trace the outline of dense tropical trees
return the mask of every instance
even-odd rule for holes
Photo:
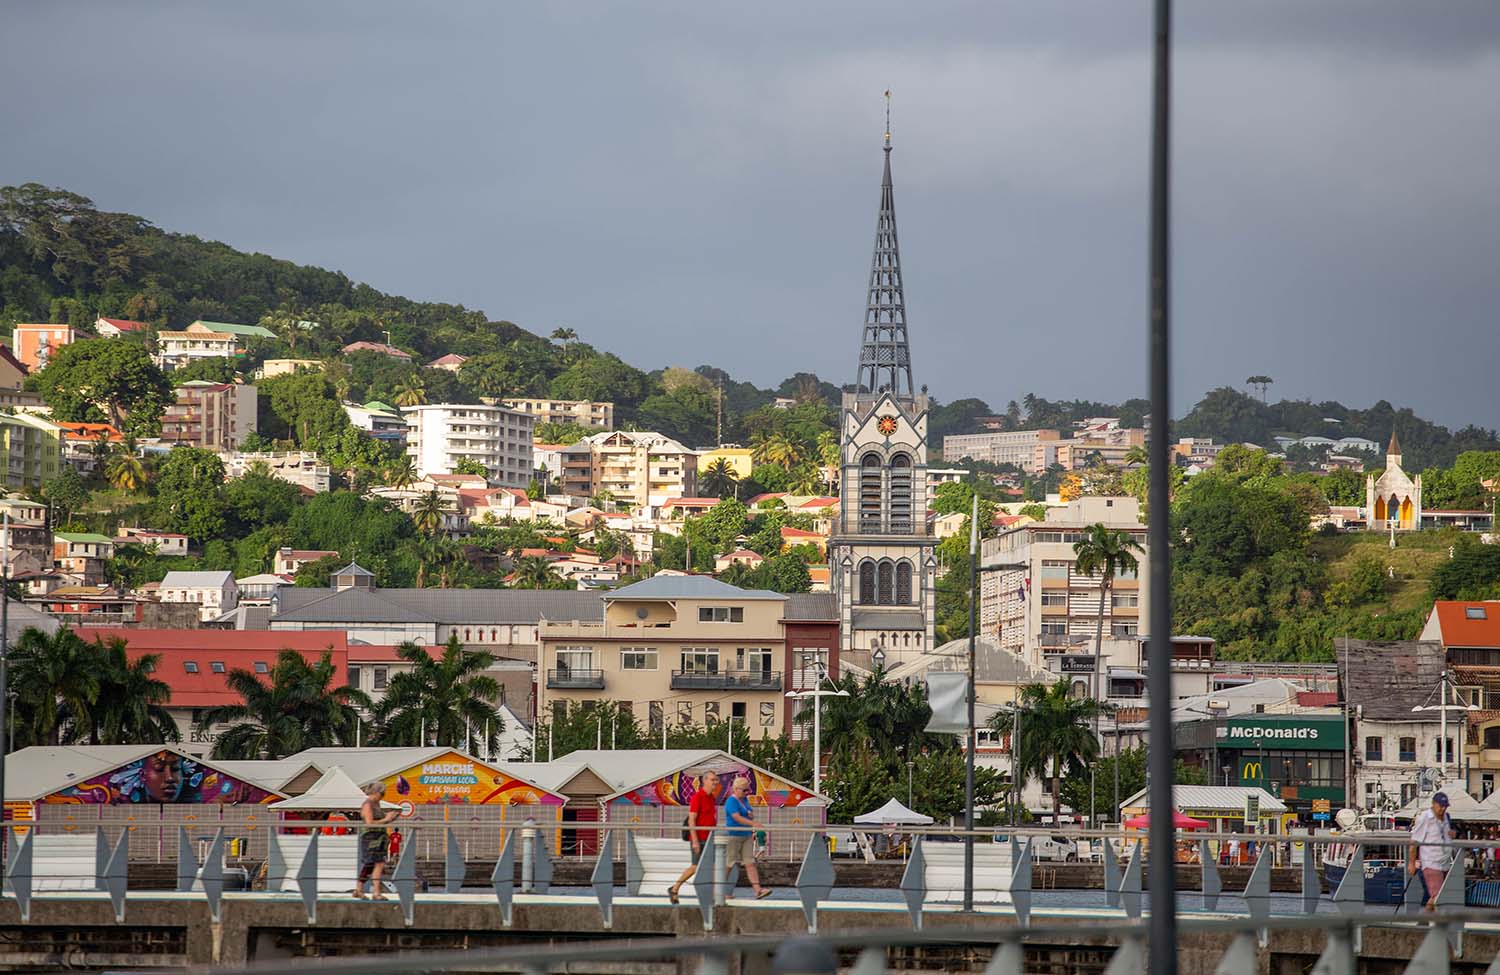
[[[521,589],[543,589],[572,588],[571,584],[562,579],[547,559],[539,556],[526,556],[516,559],[511,587]]]
[[[12,682],[17,702],[26,702],[27,721],[17,731],[17,737],[34,744],[62,745],[71,724],[76,727],[85,720],[99,694],[101,683],[97,652],[70,629],[63,626],[51,635],[35,628],[26,630],[17,642],[10,664]]]
[[[324,653],[316,663],[309,663],[301,653],[288,649],[281,651],[268,676],[241,669],[230,670],[225,681],[231,691],[239,695],[242,703],[207,709],[198,724],[204,729],[223,724],[230,726],[219,735],[213,751],[213,757],[235,759],[275,759],[312,747],[354,744],[359,724],[359,709],[371,706],[368,697],[354,687],[339,683],[331,653]]]
[[[52,409],[55,419],[71,422],[103,422],[136,435],[154,435],[159,429],[160,417],[173,396],[170,384],[142,345],[106,339],[83,339],[58,348],[34,379],[35,387]]]
[[[412,375],[405,379],[396,387],[394,396],[396,405],[403,407],[410,407],[422,405],[427,402],[427,393],[424,381],[419,375]]]
[[[411,667],[392,676],[386,696],[375,709],[373,718],[381,745],[423,745],[431,743],[455,748],[476,747],[487,731],[492,747],[505,725],[496,704],[500,695],[500,684],[487,673],[495,658],[483,650],[466,652],[455,634],[436,658],[418,644],[406,641],[396,648],[397,656]]]
[[[171,695],[168,684],[152,676],[159,658],[151,654],[130,661],[125,639],[86,642],[74,630],[64,627],[51,634],[32,628],[23,633],[14,650],[10,663],[16,706],[16,745],[51,744],[85,741],[91,744],[120,744],[176,741],[180,735],[166,707]]]

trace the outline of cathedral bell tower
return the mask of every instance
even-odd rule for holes
[[[883,148],[884,168],[856,385],[843,394],[840,420],[841,470],[839,521],[830,545],[830,568],[841,621],[841,653],[858,666],[871,666],[878,650],[887,668],[935,646],[935,572],[934,540],[927,519],[928,396],[913,386],[902,273],[893,196],[889,120]]]

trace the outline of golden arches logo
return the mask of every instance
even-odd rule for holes
[[[1257,779],[1263,778],[1263,767],[1261,762],[1247,762],[1243,767],[1241,776],[1242,780]]]

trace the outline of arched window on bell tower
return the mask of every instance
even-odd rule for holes
[[[859,531],[864,532],[881,532],[882,508],[882,473],[881,460],[878,454],[872,452],[867,454],[861,459],[859,481]]]
[[[859,573],[858,603],[862,605],[874,605],[876,601],[876,567],[874,561],[866,560],[860,564]]]
[[[911,534],[913,530],[913,466],[911,457],[904,453],[897,453],[890,460],[889,522],[889,531],[894,534]]]

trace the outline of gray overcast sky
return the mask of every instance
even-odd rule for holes
[[[1118,399],[1143,393],[1150,23],[1148,0],[799,3],[146,3],[7,3],[0,38],[0,181],[57,184],[172,229],[343,271],[384,291],[469,305],[543,333],[559,324],[643,367],[712,363],[765,385],[806,367],[837,383],[853,380],[878,190],[882,90],[894,89],[895,180],[917,380],[945,400],[978,395],[998,408],[1029,390],[1050,398]],[[1202,0],[1178,4],[1175,203],[1177,415],[1205,389],[1267,372],[1275,394],[1367,405],[1383,397],[1451,425],[1500,426],[1496,379],[1500,348],[1500,5],[1490,0]]]

